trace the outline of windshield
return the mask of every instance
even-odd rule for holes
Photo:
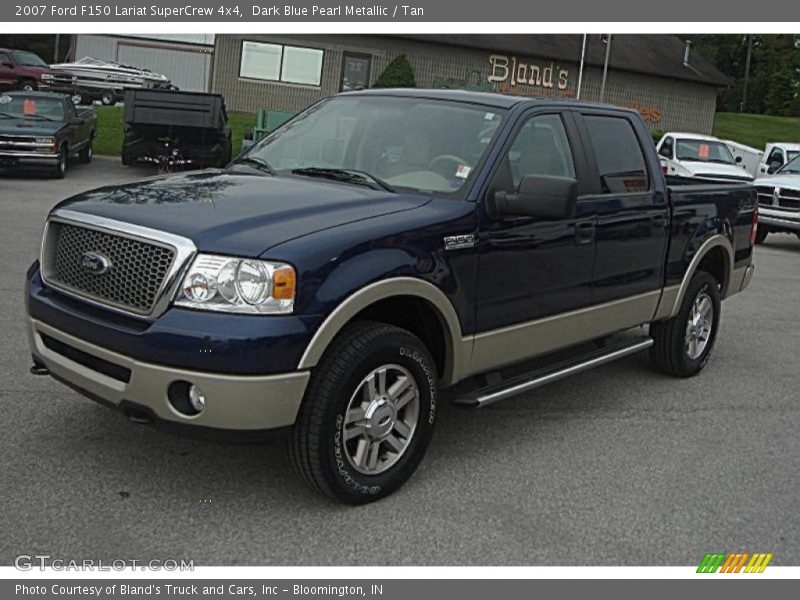
[[[50,66],[37,55],[31,52],[19,51],[15,51],[13,54],[16,61],[19,65],[26,66],[47,67]]]
[[[778,173],[783,174],[800,174],[800,156],[795,152],[795,157],[791,160],[778,171]]]
[[[274,172],[304,176],[330,175],[332,170],[346,170],[377,180],[391,189],[405,189],[422,192],[458,195],[483,157],[502,120],[501,110],[468,104],[417,98],[404,98],[384,96],[341,96],[320,102],[301,114],[254,146],[239,161],[267,165]]]
[[[736,164],[733,156],[728,148],[724,143],[708,140],[679,139],[677,142],[677,150],[676,155],[678,160],[685,160],[705,162],[714,162],[734,165]]]
[[[60,98],[50,98],[42,96],[0,95],[0,119],[7,118],[22,118],[38,120],[64,121],[64,108],[63,103]]]
[[[795,150],[795,151],[791,150],[787,150],[787,161],[791,161],[800,155],[800,151]]]

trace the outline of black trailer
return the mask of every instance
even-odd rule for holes
[[[225,166],[231,159],[231,133],[222,95],[167,90],[141,89],[126,91],[124,96],[125,110],[125,132],[122,150],[122,162],[126,165],[145,163],[157,165],[160,170],[169,171],[175,168],[200,168]]]

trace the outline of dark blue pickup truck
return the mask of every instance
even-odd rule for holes
[[[383,497],[402,485],[422,460],[433,430],[441,389],[454,402],[479,407],[649,347],[655,368],[679,378],[698,374],[711,356],[720,320],[721,301],[745,288],[750,281],[757,222],[756,194],[748,184],[667,185],[649,134],[638,114],[626,109],[573,102],[456,91],[391,90],[347,93],[322,101],[304,111],[222,169],[200,171],[98,189],[62,201],[49,215],[39,258],[27,276],[28,329],[35,373],[47,373],[92,399],[117,408],[132,419],[175,429],[248,437],[289,426],[295,469],[312,487],[338,500],[357,504]]]

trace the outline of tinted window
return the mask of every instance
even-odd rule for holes
[[[510,179],[510,185],[500,186],[501,189],[510,187],[512,191],[517,189],[523,177],[530,176],[548,176],[575,177],[575,170],[571,150],[562,120],[559,115],[541,115],[530,118],[519,131],[507,155],[500,175]]]
[[[587,127],[597,163],[603,193],[622,193],[641,192],[649,189],[649,180],[644,155],[632,125],[627,119],[618,117],[594,116],[585,116],[584,119]]]

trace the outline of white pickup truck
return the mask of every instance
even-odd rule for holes
[[[755,176],[759,178],[773,174],[793,159],[800,155],[800,143],[773,142],[767,144]]]
[[[740,157],[735,158],[724,141],[711,136],[690,133],[670,132],[665,134],[657,144],[657,150],[664,174],[668,176],[726,182],[736,181],[741,182],[751,182],[755,178],[746,171]]]
[[[757,232],[756,243],[762,243],[769,233],[794,233],[800,237],[800,154],[795,157],[774,173],[761,177],[757,180],[756,185],[759,208],[759,222]]]

